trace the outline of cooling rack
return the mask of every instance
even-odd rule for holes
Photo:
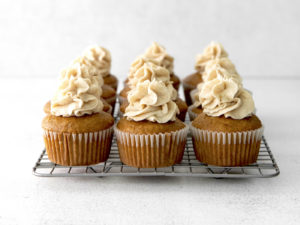
[[[197,160],[193,148],[192,137],[188,135],[183,159],[180,163],[170,167],[148,169],[138,168],[134,168],[123,164],[120,160],[115,135],[113,138],[110,155],[107,161],[99,164],[87,166],[63,166],[52,163],[48,158],[46,151],[44,149],[33,168],[33,174],[42,177],[95,177],[118,176],[177,176],[200,177],[225,178],[268,178],[277,176],[280,172],[278,166],[267,142],[263,135],[257,162],[248,166],[236,167],[221,167],[204,164]],[[118,113],[119,105],[117,102],[115,110],[115,119],[119,120]],[[187,115],[187,123],[189,120]]]

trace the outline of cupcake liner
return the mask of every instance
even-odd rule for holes
[[[186,124],[185,128],[181,129],[177,131],[168,133],[150,134],[133,134],[126,132],[121,131],[115,126],[115,133],[117,138],[117,142],[121,161],[127,165],[139,168],[152,168],[165,167],[173,165],[180,162],[182,159],[185,147],[187,132],[188,134],[188,127]]]
[[[224,132],[217,132],[205,130],[198,129],[191,125],[190,124],[190,128],[192,135],[195,154],[197,159],[202,162],[208,164],[220,166],[239,166],[248,165],[252,163],[256,162],[258,155],[261,141],[263,133],[263,127],[253,130],[242,132],[232,132],[228,133]]]
[[[190,121],[192,121],[199,115],[191,110],[195,108],[195,107],[196,106],[192,105],[188,107],[188,114],[190,118]]]
[[[113,126],[108,129],[96,132],[80,133],[59,133],[47,130],[44,130],[44,139],[45,145],[49,160],[57,164],[67,166],[72,166],[87,165],[96,164],[107,160],[110,152],[110,148],[113,135]]]

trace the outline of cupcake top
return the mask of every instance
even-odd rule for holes
[[[205,48],[203,53],[196,56],[196,58],[195,69],[199,72],[204,72],[206,64],[211,60],[219,58],[227,57],[228,55],[221,43],[214,42],[212,41],[209,46],[208,46]]]
[[[129,104],[125,111],[124,116],[126,116],[128,120],[138,121],[147,120],[153,122],[161,123],[165,123],[176,120],[176,116],[179,112],[177,105],[174,101],[177,97],[177,93],[169,79],[169,74],[168,70],[164,68],[151,63],[145,63],[142,68],[138,70],[140,76],[144,79],[140,79],[132,90],[128,94],[128,100]]]
[[[100,98],[102,91],[101,86],[103,83],[102,77],[97,74],[94,67],[90,67],[84,64],[85,63],[75,62],[61,72],[59,82],[59,86],[55,94],[51,100],[51,114],[56,116],[60,116],[67,117],[75,116],[79,117],[84,115],[88,115],[101,112],[103,108],[103,104]]]
[[[84,56],[90,63],[92,65],[96,68],[97,72],[98,73],[104,77],[108,76],[110,74],[111,62],[111,56],[109,51],[103,47],[97,46],[93,46],[89,48],[84,52]]]
[[[229,117],[233,119],[241,119],[245,118],[254,114],[255,109],[254,102],[252,96],[248,91],[243,88],[242,84],[235,74],[230,74],[227,70],[224,69],[217,71],[215,76],[202,83],[198,84],[198,92],[196,95],[194,106],[202,106],[203,112],[207,115],[216,117],[224,115],[225,119]]]
[[[173,70],[174,64],[173,66],[174,58],[168,54],[167,53],[164,47],[155,42],[153,42],[151,46],[147,49],[143,56],[147,59],[149,60],[153,60],[157,61],[158,65],[163,67],[167,69],[171,75],[172,73],[173,75]]]

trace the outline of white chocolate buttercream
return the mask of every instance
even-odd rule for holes
[[[198,96],[194,105],[199,107],[201,104],[204,113],[210,116],[220,116],[224,115],[226,118],[230,117],[234,119],[242,119],[249,116],[253,114],[255,110],[254,102],[252,96],[248,91],[244,89],[239,81],[233,77],[229,77],[217,75],[217,77],[211,80],[209,80],[199,85],[199,89]]]
[[[214,42],[211,42],[209,46],[206,47],[203,53],[196,56],[196,58],[195,69],[200,72],[204,72],[206,64],[211,60],[218,58],[220,58],[227,57],[228,55],[223,46],[222,45],[222,44]]]
[[[87,66],[88,68],[89,74],[92,76],[97,76],[97,79],[99,83],[100,89],[100,95],[102,95],[102,87],[104,83],[104,82],[103,78],[101,74],[97,72],[97,68],[91,64],[90,60],[89,60],[84,56],[80,57],[79,57],[74,60],[72,64],[74,64],[79,63],[80,65]]]
[[[147,59],[150,60],[154,60],[158,63],[157,64],[165,68],[169,71],[170,74],[174,73],[173,72],[174,64],[173,66],[174,58],[168,54],[167,53],[164,47],[155,42],[153,42],[151,46],[148,48],[143,56]]]
[[[151,62],[145,62],[138,68],[137,68],[134,74],[129,81],[129,85],[131,89],[137,86],[137,84],[146,80],[153,80],[154,78],[157,80],[163,81],[165,82],[170,81],[170,75],[167,69],[163,68],[165,67],[158,66]]]
[[[132,84],[130,83],[135,83],[135,75],[138,70],[144,66],[144,64],[149,63],[149,62],[154,64],[158,66],[160,64],[157,61],[149,59],[147,59],[143,56],[138,56],[135,61],[131,64],[130,69],[128,76],[128,85],[131,87]]]
[[[206,64],[205,69],[202,75],[202,78],[204,82],[208,80],[214,79],[217,75],[218,74],[219,74],[224,77],[231,76],[233,76],[241,82],[242,80],[238,73],[237,72],[233,63],[226,57],[222,57],[224,58],[217,58],[213,60],[208,61]]]
[[[110,52],[106,49],[102,47],[98,46],[94,46],[89,48],[84,52],[84,57],[96,68],[98,73],[104,77],[109,75],[110,74],[111,62],[111,57]]]
[[[161,81],[155,79],[151,81],[149,80],[138,83],[138,85],[128,93],[128,97],[129,105],[125,111],[125,116],[130,120],[138,121],[147,120],[152,122],[165,123],[176,120],[176,116],[179,112],[178,106],[176,104],[172,99],[176,99],[176,92],[172,84]]]
[[[80,116],[87,115],[100,112],[103,108],[103,104],[100,99],[101,93],[101,80],[97,74],[96,76],[94,68],[77,62],[64,69],[61,73],[59,86],[54,96],[51,101],[51,114],[58,116],[70,117],[71,116]]]

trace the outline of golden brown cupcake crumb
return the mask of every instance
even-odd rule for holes
[[[122,131],[134,134],[153,134],[164,133],[168,133],[182,129],[186,126],[185,125],[184,123],[178,119],[174,121],[170,121],[166,123],[161,123],[163,124],[147,121],[145,121],[147,120],[135,122],[137,121],[129,121],[124,117],[122,118],[121,118],[117,125],[117,128]]]
[[[87,115],[79,117],[72,116],[70,117],[55,116],[50,114],[47,114],[44,118],[42,122],[42,128],[46,130],[57,132],[76,133],[80,133],[93,132],[107,129],[113,125],[114,121],[113,117],[109,114],[105,112],[99,112],[101,113],[96,113],[91,115]]]
[[[262,124],[258,117],[255,115],[250,116],[240,120],[229,118],[225,118],[224,116],[216,117],[208,116],[204,113],[200,113],[196,119],[192,122],[192,125],[197,128],[204,130],[214,131],[221,132],[239,132],[258,129],[258,128],[262,127]]]

